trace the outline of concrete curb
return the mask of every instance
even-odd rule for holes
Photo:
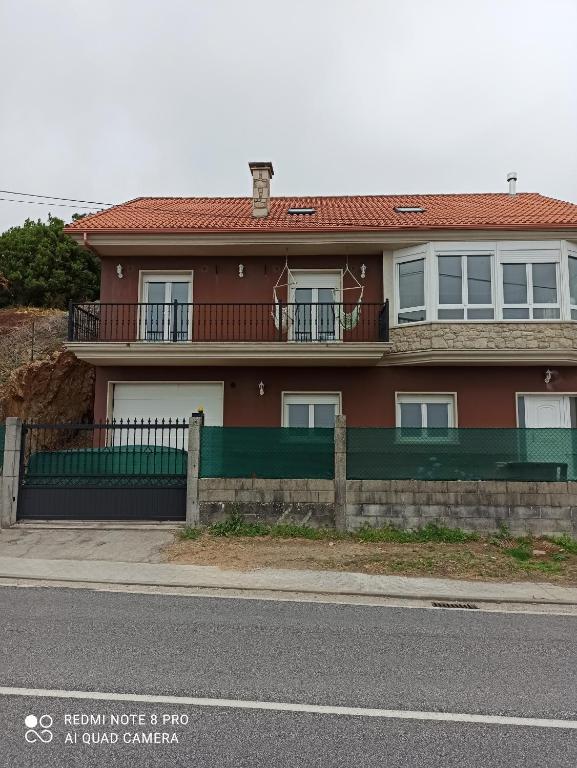
[[[577,588],[561,587],[555,585],[518,582],[506,583],[480,582],[388,576],[373,576],[357,573],[263,569],[247,572],[222,570],[216,567],[169,564],[63,560],[0,557],[0,578],[38,581],[146,586],[281,592],[444,601],[564,605],[577,605]]]

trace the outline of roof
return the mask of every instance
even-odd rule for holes
[[[479,194],[300,197],[271,197],[269,216],[259,219],[252,217],[252,198],[177,198],[157,197],[139,198],[86,217],[66,227],[66,231],[71,234],[84,232],[103,233],[248,233],[262,232],[273,233],[388,231],[434,229],[554,229],[577,228],[577,205],[534,193],[489,193]],[[423,207],[423,213],[402,213],[394,211],[395,207]],[[289,208],[315,208],[315,214],[288,214]]]

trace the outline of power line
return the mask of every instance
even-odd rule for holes
[[[22,200],[17,199],[0,197],[0,201],[13,202],[13,203],[28,204],[42,205],[54,207],[64,207],[69,208],[91,210],[95,212],[95,213],[102,209],[100,209],[93,207],[78,205],[72,205],[56,203],[52,203],[40,201]]]
[[[112,203],[108,203],[86,200],[82,200],[71,198],[58,197],[53,195],[46,195],[30,193],[5,190],[0,190],[0,194],[20,195],[22,196],[48,199],[89,204],[97,206],[110,206],[115,205]]]

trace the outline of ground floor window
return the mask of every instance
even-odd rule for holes
[[[396,426],[401,428],[418,429],[428,428],[433,429],[448,429],[456,426],[455,399],[453,394],[398,393],[396,399]]]
[[[320,428],[333,428],[335,423],[335,416],[341,412],[341,398],[340,393],[283,393],[283,427]]]

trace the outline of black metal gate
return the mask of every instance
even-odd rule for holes
[[[23,424],[22,431],[20,481],[17,515],[19,520],[167,521],[181,521],[185,520],[188,429],[188,423],[169,420],[88,424]]]

